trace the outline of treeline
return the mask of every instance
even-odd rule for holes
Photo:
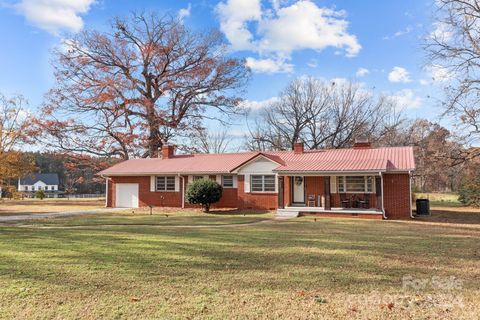
[[[292,81],[281,93],[279,98],[263,108],[255,118],[254,124],[249,126],[251,131],[245,136],[245,148],[249,150],[291,150],[295,142],[300,141],[309,149],[330,148],[350,148],[357,137],[368,138],[375,147],[413,146],[415,150],[416,171],[414,173],[414,190],[425,192],[437,191],[446,192],[459,191],[466,182],[474,180],[478,174],[478,156],[480,149],[468,147],[465,138],[455,134],[438,123],[423,119],[410,119],[405,117],[401,107],[396,100],[388,96],[375,94],[375,92],[350,81],[332,82],[303,77]]]
[[[57,173],[59,177],[60,189],[70,194],[101,194],[105,192],[105,179],[97,175],[98,172],[114,164],[119,160],[94,157],[86,155],[80,155],[49,152],[36,152],[34,153],[26,153],[26,156],[31,157],[35,163],[36,172],[41,173]]]

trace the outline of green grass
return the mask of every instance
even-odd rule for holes
[[[29,222],[22,226],[0,225],[0,318],[35,319],[247,319],[268,318],[272,319],[365,318],[468,318],[480,313],[478,302],[480,295],[479,241],[480,229],[475,225],[466,226],[422,223],[305,217],[293,220],[232,227],[218,227],[229,222],[238,224],[264,220],[272,215],[206,215],[184,212],[165,217],[123,213],[116,216],[111,214]],[[402,279],[405,275],[419,279],[430,279],[434,276],[444,279],[454,276],[463,281],[461,287],[449,292],[428,287],[424,290],[402,289]],[[462,299],[463,307],[434,304],[451,294]],[[206,228],[174,227],[187,224],[211,226]]]

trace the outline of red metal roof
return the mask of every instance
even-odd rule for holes
[[[166,174],[186,174],[201,173],[210,174],[231,172],[259,155],[263,155],[279,164],[275,171],[280,173],[285,172],[337,172],[368,171],[409,171],[415,169],[413,147],[392,147],[390,148],[353,149],[340,149],[308,150],[301,154],[296,154],[292,151],[264,152],[251,152],[216,154],[203,154],[179,155],[166,159],[153,158],[128,160],[113,166],[101,172],[102,175],[133,175]]]
[[[415,169],[413,151],[413,147],[391,147],[387,148],[349,149],[338,149],[316,150],[306,151],[302,154],[296,154],[292,152],[287,152],[279,156],[287,163],[279,167],[274,171],[281,172],[302,172],[309,171],[313,172],[320,171],[328,172],[347,171],[407,171]]]
[[[258,154],[258,152],[247,152],[243,153],[209,154],[176,155],[171,158],[165,159],[157,158],[135,159],[128,160],[115,165],[99,173],[103,175],[130,175],[153,174],[162,173],[166,174],[189,173],[229,173],[233,168],[237,167],[246,162]]]

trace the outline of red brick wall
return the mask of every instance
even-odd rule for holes
[[[405,219],[410,218],[410,180],[409,174],[385,174],[383,180],[384,178],[384,206],[387,218],[390,219]]]
[[[330,213],[326,212],[316,213],[304,212],[300,212],[301,217],[302,216],[314,216],[319,217],[348,218],[352,218],[373,219],[381,219],[384,217],[380,214],[357,214],[337,213]]]
[[[115,207],[115,183],[139,183],[139,206],[144,207],[148,205],[170,207],[181,207],[182,203],[182,192],[150,192],[150,176],[137,177],[134,176],[130,177],[112,177],[109,180],[107,205],[110,207]],[[212,206],[218,208],[236,208],[238,203],[237,198],[237,188],[224,188],[221,200]],[[185,207],[196,208],[201,207],[198,205],[193,205],[185,202]],[[187,176],[185,176],[185,191],[187,186]],[[179,181],[180,189],[182,185],[182,178]],[[215,176],[210,176],[210,179],[215,180]]]
[[[112,207],[114,206],[114,202],[113,195],[114,195],[113,188],[113,183],[111,178],[107,178],[107,184],[108,182],[107,189],[107,199],[106,204],[107,202],[107,207]]]
[[[263,209],[272,210],[277,208],[278,198],[277,193],[245,193],[244,188],[244,176],[239,174],[238,179],[238,207],[244,209]]]
[[[307,202],[308,200],[308,196],[310,195],[314,195],[315,199],[315,206],[319,206],[318,201],[318,196],[320,196],[324,195],[324,181],[323,177],[307,176],[306,175],[305,180],[306,193],[305,196]],[[321,205],[324,206],[323,202]]]
[[[115,206],[115,183],[135,183],[139,184],[139,206],[144,207],[150,205],[156,206],[175,207],[181,207],[181,192],[150,192],[150,176],[124,176],[120,177],[111,177],[113,183],[109,189],[109,194],[111,197],[111,202],[109,201],[110,206]]]

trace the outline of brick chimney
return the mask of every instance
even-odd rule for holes
[[[161,153],[162,159],[167,159],[173,157],[175,153],[175,145],[171,145],[165,144],[162,146]]]
[[[372,147],[371,144],[371,143],[368,138],[364,137],[360,137],[355,139],[355,142],[353,146],[353,149],[368,149]]]
[[[304,144],[301,142],[296,142],[298,143],[294,143],[294,154],[300,154],[304,153]]]

